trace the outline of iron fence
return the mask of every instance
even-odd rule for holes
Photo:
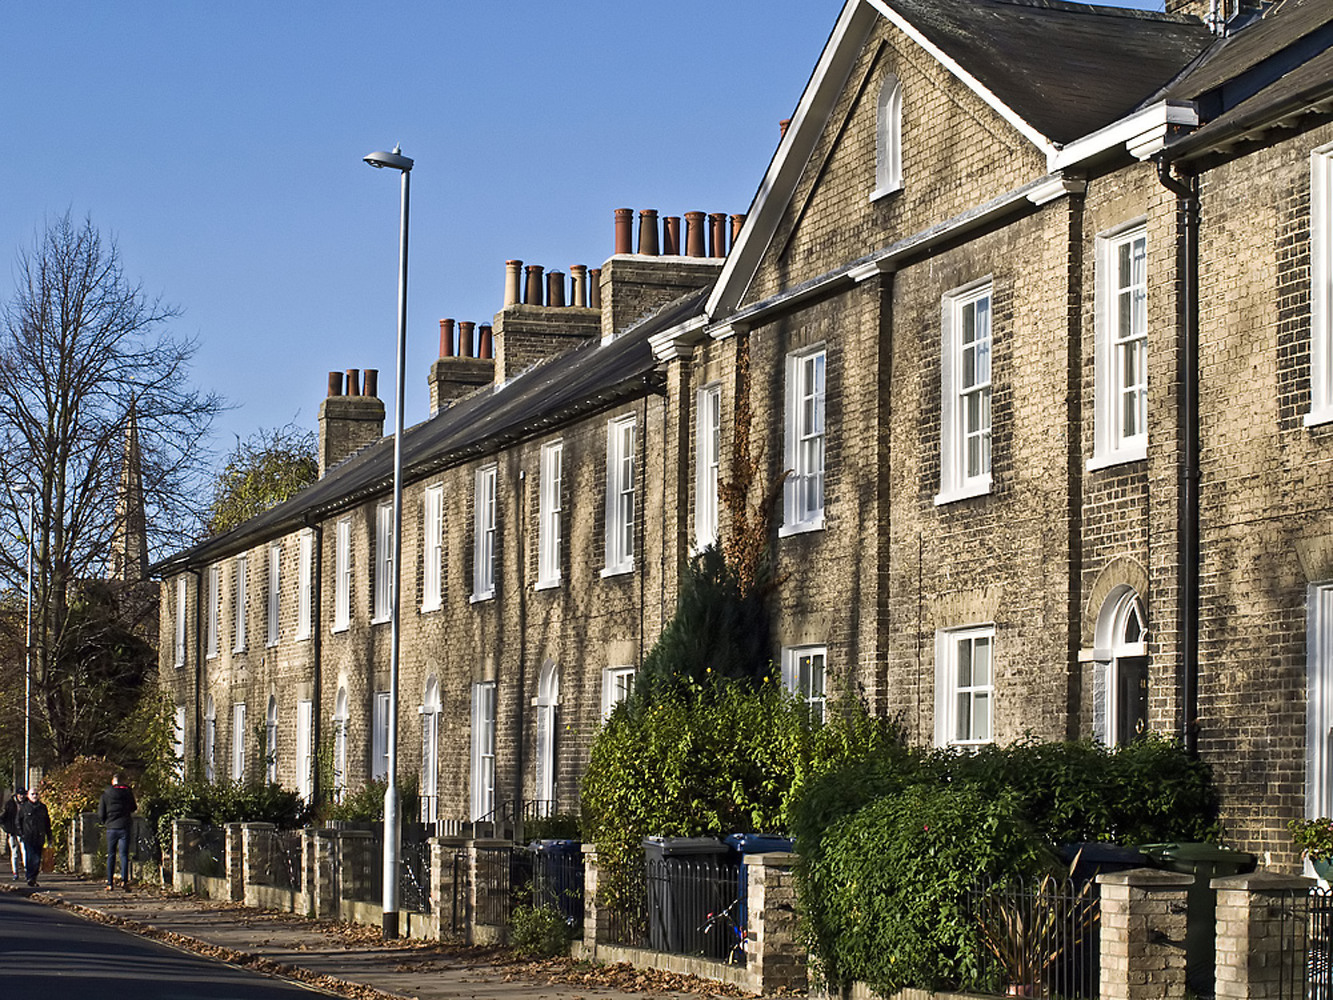
[[[221,878],[226,876],[225,856],[226,852],[226,828],[204,825],[196,827],[187,827],[182,860],[184,870],[204,877]]]
[[[1099,996],[1100,902],[1099,887],[1095,881],[1063,881],[1047,877],[1032,885],[1021,880],[978,884],[965,895],[964,904],[979,929],[979,957],[989,977],[1016,995],[1064,1000],[1094,1000]]]
[[[740,891],[740,867],[712,859],[675,858],[653,859],[642,858],[628,864],[599,866],[599,904],[605,908],[607,919],[599,926],[599,942],[678,954],[701,956],[736,964],[745,964],[747,942]]]
[[[280,889],[298,892],[302,889],[304,862],[304,844],[301,830],[252,830],[249,835],[254,839],[256,868],[255,873],[259,882]]]
[[[584,910],[583,890],[584,868],[581,853],[539,850],[531,854],[530,903],[534,908],[548,907],[558,910],[574,938],[581,937],[583,932]]]
[[[431,849],[428,840],[404,837],[400,851],[399,905],[401,910],[424,913],[431,913],[430,885],[431,881]]]

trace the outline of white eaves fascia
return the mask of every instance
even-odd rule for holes
[[[689,357],[692,353],[694,345],[703,339],[703,331],[708,322],[704,315],[697,315],[687,320],[650,336],[649,343],[656,360],[663,361]]]
[[[704,310],[706,315],[713,318],[732,309],[739,302],[756,271],[817,142],[823,125],[827,121],[876,18],[862,0],[847,0],[768,169]]]
[[[1199,124],[1197,109],[1192,103],[1163,100],[1056,150],[1048,155],[1048,170],[1053,173],[1065,169],[1113,148],[1122,146],[1140,159],[1145,159],[1161,149],[1170,130],[1175,127],[1193,127]]]
[[[983,100],[989,106],[1049,158],[1057,151],[1056,144],[1020,116],[950,56],[932,42],[909,21],[881,0],[863,0],[910,38]]]

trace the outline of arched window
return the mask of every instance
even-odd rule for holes
[[[422,756],[419,793],[420,801],[420,821],[431,825],[438,819],[438,776],[439,724],[442,709],[437,678],[433,674],[427,682],[422,704],[420,708],[422,733]]]
[[[266,720],[266,759],[266,780],[270,783],[277,783],[277,705],[275,696],[271,695],[268,701]]]
[[[340,687],[335,701],[335,713],[333,718],[334,742],[333,767],[333,794],[335,802],[342,802],[347,788],[347,739],[348,719],[347,694],[345,688]]]
[[[897,77],[890,74],[883,80],[879,94],[877,111],[876,164],[875,190],[871,197],[878,197],[900,189],[902,185],[901,148],[901,124],[902,86]]]
[[[1096,650],[1097,679],[1094,695],[1094,726],[1096,737],[1108,746],[1123,745],[1140,737],[1147,731],[1149,666],[1146,619],[1142,602],[1132,587],[1121,586],[1114,589],[1105,602],[1097,623]]]
[[[206,701],[203,755],[204,761],[205,779],[211,783],[216,780],[215,761],[216,729],[216,712],[214,698],[210,693]]]
[[[538,816],[551,816],[555,811],[556,787],[556,751],[557,709],[559,698],[559,681],[558,670],[554,662],[548,660],[541,669],[538,687],[536,729],[536,811]]]

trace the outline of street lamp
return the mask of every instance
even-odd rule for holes
[[[387,745],[387,786],[385,794],[382,917],[383,939],[396,939],[399,935],[399,915],[398,910],[401,819],[399,814],[397,774],[399,675],[401,525],[402,521],[402,439],[404,403],[409,199],[410,175],[414,160],[402,155],[400,145],[391,152],[376,151],[365,156],[364,161],[374,167],[397,169],[401,175],[400,244],[394,447],[391,601],[390,606],[390,682]]]
[[[32,558],[33,554],[32,535],[35,490],[29,486],[21,486],[14,491],[17,496],[26,498],[28,503],[27,527],[25,534],[27,551],[26,588],[25,665],[24,738],[24,758],[23,781],[25,786],[30,786],[30,716],[31,694],[31,636],[32,614]]]

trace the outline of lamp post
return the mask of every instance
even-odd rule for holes
[[[25,535],[27,552],[26,587],[25,664],[24,735],[24,755],[23,782],[25,787],[29,785],[31,772],[30,757],[31,658],[32,592],[32,534],[35,491],[29,486],[21,486],[14,491],[17,496],[26,497],[28,505],[27,525]]]
[[[399,677],[401,527],[402,517],[402,439],[404,403],[409,199],[410,175],[414,160],[402,155],[400,145],[391,152],[376,151],[365,156],[364,161],[374,167],[397,169],[401,175],[400,246],[394,440],[392,558],[390,616],[390,682],[387,742],[387,786],[385,794],[382,917],[383,939],[393,939],[399,937],[398,880],[401,837],[401,818],[399,814],[397,773]]]

